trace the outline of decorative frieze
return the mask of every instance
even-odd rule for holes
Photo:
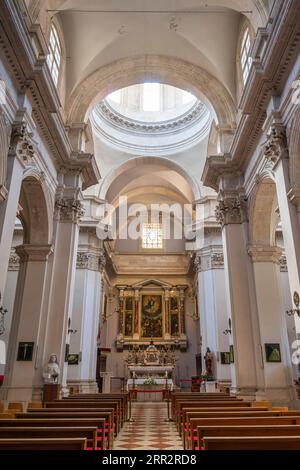
[[[268,141],[265,147],[264,152],[265,157],[269,163],[274,169],[278,163],[281,159],[288,158],[288,150],[286,134],[284,125],[279,124],[274,124],[271,126],[270,135]]]
[[[90,252],[78,252],[77,255],[77,259],[76,268],[79,269],[87,269],[93,271],[97,271],[102,272],[105,266],[106,260],[104,253],[99,254]]]
[[[280,259],[279,258],[280,270],[282,272],[288,272],[287,260],[285,255],[282,255]]]
[[[209,249],[203,249],[202,253],[197,254],[194,260],[194,266],[195,272],[202,272],[214,269],[223,269],[224,267],[224,256],[222,252],[216,251],[212,251]]]
[[[219,198],[219,203],[216,209],[215,213],[217,221],[223,228],[225,225],[234,224],[240,224],[247,221],[247,202],[245,196],[240,194],[234,193],[224,194],[226,193],[221,192]]]
[[[62,222],[68,222],[77,223],[84,214],[84,209],[82,204],[78,199],[57,198],[55,205],[55,216],[56,220],[60,220]]]

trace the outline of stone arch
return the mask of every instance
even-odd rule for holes
[[[276,210],[278,205],[277,201],[276,184],[271,174],[267,173],[262,175],[258,181],[256,189],[251,199],[250,210],[250,218],[249,222],[250,234],[250,239],[252,244],[268,246],[276,246],[275,234],[276,228],[280,220],[280,216]]]
[[[52,225],[52,220],[51,213],[53,213],[51,199],[43,179],[43,175],[30,170],[28,173],[25,173],[22,183],[19,202],[20,208],[19,217],[22,223],[24,231],[24,244],[33,245],[47,245],[51,243]]]
[[[90,111],[96,103],[115,90],[149,80],[160,82],[183,89],[192,93],[205,103],[209,108],[218,125],[220,134],[232,133],[236,126],[236,106],[232,97],[226,88],[213,76],[202,68],[184,60],[171,57],[154,55],[140,55],[119,60],[102,67],[87,77],[74,89],[66,106],[67,126],[87,122]]]
[[[99,193],[99,198],[102,200],[107,200],[109,190],[111,189],[113,184],[116,183],[118,178],[125,175],[130,179],[132,175],[132,171],[136,168],[144,166],[145,170],[152,165],[156,166],[159,165],[163,169],[172,171],[178,175],[180,181],[188,187],[190,188],[191,194],[186,196],[187,201],[192,202],[199,199],[201,195],[199,186],[196,180],[191,176],[178,164],[166,158],[154,157],[138,157],[130,159],[110,172],[103,180],[100,186]],[[182,188],[182,192],[184,192],[185,188]],[[178,186],[177,190],[181,190]]]

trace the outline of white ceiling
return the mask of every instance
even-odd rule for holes
[[[257,23],[257,9],[255,5],[263,0],[164,0],[163,7],[161,0],[84,0],[52,0],[49,7],[63,10],[58,14],[63,28],[67,58],[67,94],[82,80],[100,67],[118,59],[143,54],[157,54],[181,58],[204,68],[222,82],[235,97],[235,63],[237,39],[241,15],[238,11],[253,11],[247,14],[253,23]],[[171,11],[168,13],[119,13],[119,10],[144,10]],[[183,13],[202,9],[203,13]],[[112,13],[95,12],[103,9],[112,11]],[[177,10],[182,12],[174,14],[170,13]]]

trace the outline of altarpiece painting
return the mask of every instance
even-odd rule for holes
[[[141,336],[144,338],[161,338],[163,335],[163,324],[162,301],[162,295],[142,295],[141,318]]]

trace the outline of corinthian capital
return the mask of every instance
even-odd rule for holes
[[[32,139],[32,134],[28,130],[26,122],[15,122],[12,127],[10,143],[9,150],[9,155],[18,157],[25,163],[30,162],[34,155],[34,145]]]
[[[280,124],[274,124],[271,126],[271,130],[269,138],[264,150],[265,157],[268,161],[274,168],[281,159],[288,158],[288,151],[286,134],[285,127]]]
[[[74,198],[73,199],[63,198],[57,198],[55,205],[55,215],[56,219],[62,222],[70,222],[77,223],[82,216],[84,215],[84,211],[82,203],[78,200]]]
[[[217,221],[222,227],[226,225],[233,224],[240,224],[247,220],[247,204],[245,196],[235,191],[226,193],[228,192],[221,191],[219,195],[219,203],[216,209],[215,213]]]

